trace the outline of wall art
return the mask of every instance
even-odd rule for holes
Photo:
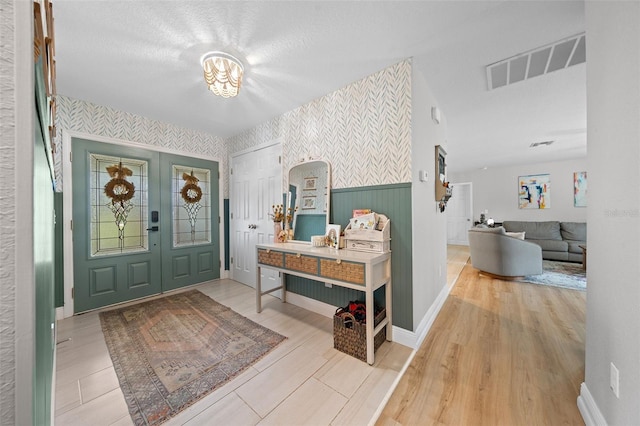
[[[303,197],[302,198],[302,209],[305,210],[315,209],[316,207],[316,196],[305,196]]]
[[[547,209],[551,207],[551,199],[550,174],[541,174],[539,175],[534,175],[518,176],[519,186],[518,184],[519,192],[518,201],[520,209]]]
[[[583,172],[574,172],[573,176],[574,196],[574,207],[587,207],[587,172],[585,171]]]

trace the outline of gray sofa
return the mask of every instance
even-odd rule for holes
[[[543,259],[578,262],[582,262],[582,249],[578,246],[586,244],[587,229],[586,223],[580,222],[570,222],[548,221],[543,222],[527,221],[504,221],[503,226],[507,232],[525,232],[525,240],[536,244],[540,246],[542,250],[542,255]]]
[[[499,276],[510,277],[542,274],[542,250],[539,245],[506,235],[504,227],[490,228],[471,228],[468,232],[471,262],[474,268]]]

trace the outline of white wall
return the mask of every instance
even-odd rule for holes
[[[640,2],[605,2],[587,1],[586,5],[588,146],[589,186],[588,238],[589,242],[586,333],[586,358],[585,383],[581,390],[579,405],[588,402],[591,395],[596,406],[588,414],[601,413],[600,424],[619,425],[639,424],[640,417],[640,284],[640,191],[637,184],[640,179]],[[620,395],[618,399],[609,388],[610,362],[619,369]]]
[[[33,265],[33,188],[34,106],[32,1],[0,0],[0,89],[0,212],[2,223],[0,230],[0,424],[32,424],[33,371],[35,350],[35,283]]]
[[[431,108],[438,105],[421,70],[422,63],[414,58],[413,66],[411,130],[412,134],[411,171],[412,180],[413,278],[413,312],[414,330],[419,334],[423,332],[420,328],[429,327],[423,323],[430,309],[434,316],[437,309],[435,305],[446,284],[446,214],[439,212],[435,198],[435,145],[442,145],[446,151],[446,118],[443,112],[440,124],[435,124],[431,118]],[[428,180],[420,183],[419,176],[420,169],[428,172]]]
[[[488,210],[488,216],[499,222],[506,220],[519,220],[542,221],[553,220],[564,221],[587,222],[587,207],[574,207],[573,186],[573,172],[587,171],[587,158],[583,159],[492,168],[460,173],[450,173],[449,178],[455,189],[455,182],[473,182],[473,215],[475,220],[479,220],[480,215],[483,210]],[[534,209],[518,209],[518,179],[521,175],[550,174],[551,186],[551,208],[542,210]],[[590,177],[588,173],[588,183]]]

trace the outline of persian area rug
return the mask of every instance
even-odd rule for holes
[[[251,321],[196,290],[191,290],[134,305],[100,313],[101,324],[118,379],[133,421],[137,425],[153,425],[162,423],[225,383],[251,365],[283,341],[285,337]]]
[[[585,291],[587,283],[586,273],[581,264],[577,263],[543,260],[543,273],[539,275],[526,276],[518,280],[518,281],[531,283]]]

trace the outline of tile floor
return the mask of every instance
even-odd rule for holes
[[[386,342],[377,350],[374,367],[333,349],[332,320],[290,304],[284,304],[272,296],[264,297],[263,313],[255,313],[255,294],[253,289],[231,280],[220,280],[196,286],[200,291],[248,318],[288,337],[289,338],[244,372],[168,421],[166,425],[305,425],[367,425],[413,351],[409,348],[396,343]],[[97,311],[58,321],[58,334],[55,405],[55,424],[64,426],[83,425],[127,425],[132,424],[103,336]]]

